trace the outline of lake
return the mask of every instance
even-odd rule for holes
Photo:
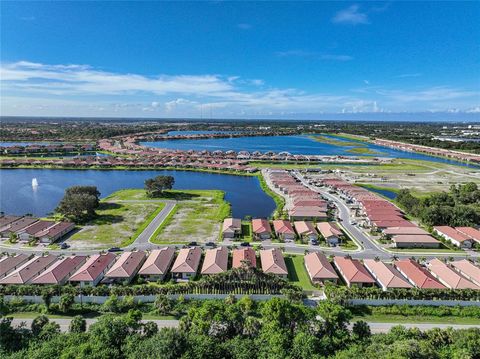
[[[43,216],[52,211],[56,206],[62,197],[66,188],[75,185],[96,185],[104,197],[118,190],[128,188],[143,188],[146,179],[159,175],[172,175],[175,179],[175,189],[197,189],[201,190],[216,189],[225,191],[225,200],[231,203],[233,216],[243,218],[247,215],[255,217],[269,217],[276,207],[272,198],[261,189],[258,178],[250,176],[239,176],[202,172],[180,171],[125,171],[113,170],[109,171],[91,170],[63,170],[41,169],[1,169],[0,174],[0,210],[8,214],[22,215],[28,213],[38,216]],[[39,186],[34,190],[31,185],[33,177],[37,179]]]
[[[335,156],[357,156],[349,151],[353,146],[341,146],[320,142],[313,139],[308,135],[289,135],[287,136],[267,136],[228,138],[205,139],[170,140],[147,142],[141,142],[141,144],[151,147],[184,150],[203,150],[212,151],[219,150],[247,151],[252,152],[256,151],[265,152],[288,152],[292,154],[318,155]],[[368,149],[377,152],[374,154],[360,154],[365,156],[399,158],[430,161],[460,165],[460,166],[477,167],[477,166],[449,159],[431,156],[425,154],[403,151],[358,141],[329,136],[324,136],[333,138],[337,141],[348,142],[356,142]]]

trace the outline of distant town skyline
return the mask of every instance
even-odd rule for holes
[[[1,116],[45,116],[243,118],[290,118],[309,119],[333,114],[434,112],[480,114],[480,2],[159,2],[1,2]]]

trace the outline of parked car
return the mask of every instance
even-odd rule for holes
[[[211,247],[216,247],[216,244],[213,242],[208,242],[204,245],[206,246]]]
[[[66,249],[70,246],[66,243],[64,241],[62,244],[61,242],[60,249]]]
[[[248,247],[251,245],[247,242],[243,242],[239,245],[244,247]]]
[[[121,248],[117,247],[112,247],[108,249],[108,252],[119,252],[123,251]]]
[[[189,243],[188,246],[197,246],[198,245],[196,241],[193,241]]]
[[[311,244],[314,245],[318,245],[319,244],[318,240],[314,239],[312,241],[311,239]]]

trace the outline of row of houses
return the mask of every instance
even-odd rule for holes
[[[433,259],[424,266],[411,259],[396,260],[391,263],[387,263],[373,259],[366,259],[362,262],[356,259],[335,256],[332,264],[325,255],[319,252],[306,254],[304,259],[307,272],[312,282],[323,284],[328,281],[338,283],[341,277],[348,287],[354,286],[361,287],[377,285],[385,291],[396,288],[443,289],[447,288],[454,289],[473,289],[480,290],[480,267],[465,259],[446,263],[438,259]]]
[[[320,194],[307,187],[291,174],[289,172],[281,170],[271,170],[266,173],[268,180],[286,199],[289,216],[290,220],[326,221],[328,217],[328,202],[324,200]]]
[[[416,224],[406,219],[403,212],[389,201],[366,189],[337,178],[326,178],[321,180],[322,184],[336,191],[347,203],[352,203],[351,207],[354,211],[360,224],[366,227],[380,232],[384,238],[390,239],[395,247],[400,248],[439,248],[442,243]]]
[[[50,153],[60,153],[83,152],[87,152],[96,150],[96,145],[92,144],[48,144],[44,145],[38,144],[28,144],[24,146],[19,145],[11,146],[0,146],[0,152],[8,155],[11,154],[27,154]]]
[[[310,221],[297,221],[291,222],[287,220],[274,220],[271,222],[266,219],[254,219],[251,221],[252,227],[252,235],[255,240],[269,240],[274,236],[279,239],[289,243],[297,238],[315,243],[320,236],[324,238],[327,244],[333,246],[338,245],[344,235],[336,223],[332,222],[319,222],[315,224]],[[242,234],[241,220],[237,218],[226,218],[223,223],[222,232],[224,238],[239,238]]]
[[[436,226],[432,229],[436,234],[458,247],[463,248],[472,248],[476,242],[477,243],[480,244],[480,230],[472,227],[460,227],[440,226]]]
[[[392,148],[410,152],[418,152],[425,153],[430,155],[447,157],[462,161],[480,163],[480,155],[478,154],[468,153],[452,150],[431,147],[420,145],[410,144],[396,141],[380,139],[377,139],[373,142],[378,145]]]
[[[98,254],[89,257],[77,255],[61,258],[53,255],[37,256],[22,254],[0,258],[0,285],[22,284],[59,285],[69,282],[78,284],[82,286],[95,286],[101,283],[107,284],[116,283],[130,283],[136,275],[150,281],[158,281],[164,279],[169,272],[174,279],[185,280],[193,278],[198,274],[205,275],[219,274],[228,270],[230,253],[226,246],[207,250],[203,253],[200,247],[183,248],[177,253],[173,247],[159,248],[148,253],[141,251],[125,252],[118,256],[112,253]],[[261,267],[265,273],[271,273],[286,278],[288,273],[282,252],[278,249],[260,250]],[[251,247],[232,250],[232,268],[239,268],[245,265],[254,267],[258,266],[256,253]]]
[[[16,216],[4,215],[0,217],[0,238],[5,239],[9,238],[13,235],[18,241],[25,242],[29,242],[33,240],[45,243],[52,243],[56,241],[72,231],[75,227],[74,223],[66,221],[60,221],[40,220],[40,219],[28,216]]]

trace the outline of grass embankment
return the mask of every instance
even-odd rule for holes
[[[300,255],[285,255],[285,263],[287,267],[288,273],[288,280],[294,284],[298,285],[304,290],[319,290],[311,282],[305,267],[304,264],[304,256]]]
[[[79,231],[70,237],[69,241],[73,247],[105,248],[109,246],[126,246],[134,242],[138,236],[164,207],[164,203],[145,200],[133,190],[127,190],[114,193],[106,198],[101,200],[100,206],[97,210],[97,217],[83,226]],[[124,202],[127,200],[134,200],[139,202]],[[135,190],[139,192],[145,192],[142,190]]]
[[[335,146],[349,146],[354,147],[367,146],[367,143],[360,142],[354,141],[350,141],[346,139],[340,139],[343,138],[339,136],[335,136],[338,138],[327,137],[327,135],[321,135],[315,136],[311,135],[313,136],[309,136],[309,138],[318,142]],[[328,136],[332,136],[329,133]]]
[[[276,205],[276,208],[273,214],[274,219],[275,218],[281,218],[283,215],[283,210],[285,206],[285,199],[281,196],[276,193],[272,190],[270,188],[267,184],[262,174],[261,173],[257,176],[261,187],[263,191],[273,199]]]
[[[354,148],[353,148],[346,150],[346,152],[354,154],[365,155],[381,155],[385,153],[378,151],[377,151],[364,147],[356,147]]]
[[[152,238],[152,242],[158,244],[183,243],[193,241],[203,242],[214,241],[218,240],[218,235],[223,219],[229,216],[231,212],[230,204],[224,200],[224,192],[217,190],[173,190],[169,191],[165,191],[162,198],[166,199],[177,200],[176,206],[164,222],[157,230]]]

